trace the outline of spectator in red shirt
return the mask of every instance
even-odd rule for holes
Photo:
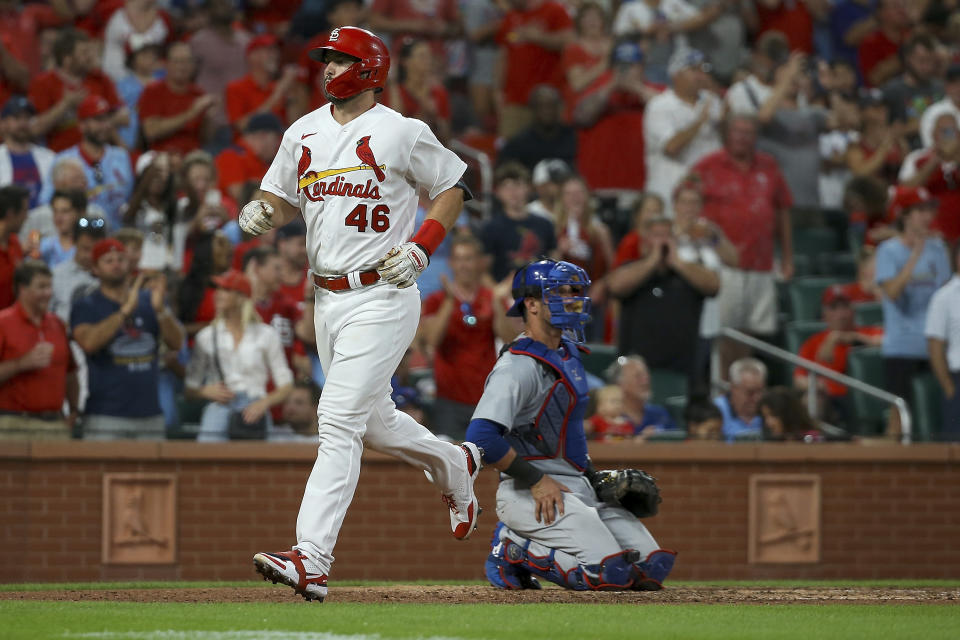
[[[225,94],[227,116],[234,129],[235,139],[239,138],[248,123],[250,118],[259,113],[272,112],[284,122],[291,121],[297,118],[288,118],[288,109],[291,105],[288,99],[292,96],[298,74],[296,66],[281,67],[279,40],[271,34],[254,37],[247,46],[246,52],[248,69],[247,75],[227,85]]]
[[[14,305],[0,312],[0,435],[6,439],[68,439],[77,413],[78,388],[75,363],[70,350],[65,326],[57,316],[48,310],[52,295],[52,275],[47,265],[35,260],[29,260],[19,265],[15,273],[17,300]],[[65,420],[62,411],[65,398],[69,406],[69,418]]]
[[[190,45],[184,42],[177,42],[169,47],[167,57],[167,76],[146,86],[139,101],[139,111],[144,136],[149,149],[183,155],[204,145],[211,135],[211,109],[216,101],[216,97],[205,93],[192,81],[196,71],[196,64]]]
[[[373,0],[369,18],[370,30],[390,36],[393,51],[397,51],[406,39],[412,38],[425,39],[428,43],[436,61],[435,70],[443,73],[446,61],[445,42],[462,34],[463,30],[457,0]],[[334,25],[355,23],[339,23]]]
[[[599,4],[588,2],[580,6],[574,21],[576,34],[576,38],[565,46],[562,52],[560,64],[564,73],[567,106],[571,112],[589,87],[606,74],[610,66],[610,55],[614,45],[610,30],[610,20],[608,15]]]
[[[391,82],[387,92],[388,106],[406,116],[421,120],[429,126],[441,142],[448,140],[451,134],[451,115],[449,95],[435,73],[435,66],[429,43],[424,40],[409,40],[400,47],[399,58],[400,63],[398,82]]]
[[[883,337],[883,327],[856,327],[852,302],[844,285],[834,285],[825,290],[822,299],[822,316],[827,325],[826,329],[808,338],[801,346],[798,355],[839,373],[846,373],[847,361],[851,349],[857,346],[881,346]],[[817,377],[818,391],[827,411],[823,415],[827,418],[844,418],[849,414],[844,404],[848,391],[846,386],[822,377]],[[808,372],[800,366],[794,371],[794,383],[797,388],[806,391],[808,387]]]
[[[29,198],[29,192],[24,188],[18,185],[10,185],[0,188],[0,309],[4,309],[10,306],[15,301],[14,282],[14,271],[23,258],[24,254],[17,235],[27,215]]]
[[[276,230],[276,247],[283,260],[281,264],[281,279],[280,292],[298,303],[302,302],[306,296],[307,286],[307,270],[309,266],[306,250],[306,225],[301,221],[295,221]],[[310,293],[312,301],[312,283]]]
[[[739,269],[726,268],[718,300],[720,325],[761,335],[772,335],[777,328],[776,292],[774,266],[775,238],[779,238],[782,276],[787,280],[793,275],[792,231],[790,213],[792,198],[782,173],[773,157],[756,149],[758,123],[750,116],[732,115],[727,122],[724,148],[708,155],[695,164],[691,172],[700,178],[704,202],[704,216],[718,225],[739,252]],[[727,372],[731,363],[745,355],[745,348],[723,338],[719,345],[722,372]]]
[[[540,83],[547,83],[559,89],[563,87],[563,71],[560,63],[562,50],[573,37],[573,23],[565,7],[560,3],[553,0],[508,0],[511,8],[504,17],[495,40],[501,46],[496,75],[499,92],[497,98],[499,105],[499,134],[504,137],[510,137],[527,126],[533,117],[528,105],[530,90]]]
[[[664,204],[662,199],[658,194],[651,192],[642,192],[634,204],[631,213],[632,228],[624,236],[618,245],[614,259],[613,267],[616,268],[641,257],[642,231],[648,221],[657,218],[664,216]]]
[[[272,113],[258,113],[249,119],[243,136],[235,145],[224,150],[216,157],[216,167],[220,189],[236,202],[248,202],[254,190],[258,188],[262,179],[279,148],[284,129],[281,121]]]
[[[911,21],[905,0],[879,0],[876,12],[877,28],[873,33],[865,37],[858,47],[858,66],[860,74],[867,86],[880,87],[903,70],[898,52],[900,45],[904,43],[909,33]]]
[[[787,36],[791,50],[798,50],[808,54],[813,54],[813,17],[809,0],[759,0],[755,1],[758,23],[757,36],[772,31],[778,31]]]
[[[274,247],[261,246],[250,250],[243,258],[244,272],[251,284],[254,307],[264,322],[274,327],[280,335],[280,340],[290,368],[300,377],[309,374],[309,364],[306,358],[297,356],[294,328],[300,317],[299,300],[293,300],[279,291],[282,259]]]
[[[953,244],[960,239],[960,163],[960,123],[953,113],[944,113],[935,120],[932,147],[915,151],[909,154],[902,165],[899,177],[901,187],[923,188],[931,198],[938,201],[938,212],[931,229],[941,233],[948,243]]]
[[[191,338],[215,318],[213,277],[222,274],[231,268],[231,245],[226,236],[219,230],[200,234],[195,241],[193,246],[192,261],[181,285],[179,295],[178,316],[186,329],[187,335]]]
[[[611,68],[605,71],[583,90],[573,112],[573,122],[579,128],[578,141],[578,168],[592,189],[640,190],[644,187],[646,174],[643,129],[643,117],[647,101],[661,91],[662,87],[650,84],[644,79],[643,52],[638,44],[628,41],[617,43],[611,54]],[[617,153],[611,153],[610,149],[617,149]]]
[[[38,114],[33,122],[32,129],[35,136],[46,136],[46,146],[54,151],[61,151],[79,143],[81,137],[77,119],[77,108],[87,95],[96,95],[104,99],[112,111],[111,121],[114,133],[111,142],[119,143],[117,128],[129,122],[129,112],[118,95],[112,80],[98,69],[99,62],[96,58],[96,44],[81,32],[71,29],[64,29],[57,37],[52,46],[55,67],[34,77],[29,87],[29,97]]]
[[[428,352],[433,353],[434,377],[437,385],[436,402],[431,420],[435,432],[457,440],[463,440],[475,407],[481,396],[486,378],[496,362],[496,338],[508,343],[515,339],[519,331],[505,315],[505,303],[509,285],[490,288],[482,284],[482,246],[474,236],[460,233],[451,242],[449,262],[453,277],[452,281],[441,275],[444,288],[425,299],[420,331]]]

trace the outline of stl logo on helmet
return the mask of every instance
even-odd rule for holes
[[[340,28],[338,27],[334,29],[333,29],[330,34],[328,40],[330,42],[334,42],[338,40],[340,33]]]
[[[298,189],[310,200],[316,202],[324,201],[324,197],[345,196],[375,200],[381,200],[379,189],[372,178],[363,183],[356,183],[346,180],[342,174],[368,170],[373,171],[377,182],[383,182],[386,178],[386,164],[378,164],[370,145],[371,136],[367,135],[357,141],[355,151],[357,158],[361,161],[361,165],[325,170],[320,172],[309,170],[312,159],[312,152],[306,145],[302,145],[302,152],[298,164]],[[325,180],[336,175],[332,181]]]

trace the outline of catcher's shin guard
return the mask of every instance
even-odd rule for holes
[[[622,551],[604,558],[600,563],[592,565],[578,565],[566,570],[555,561],[556,550],[552,549],[544,556],[539,556],[529,553],[530,541],[521,544],[506,537],[501,540],[504,559],[513,566],[566,588],[576,590],[622,590],[631,588],[637,575],[635,564],[639,559],[638,552],[631,550]]]
[[[658,549],[650,553],[645,560],[634,564],[635,569],[638,573],[631,589],[638,590],[654,591],[663,589],[662,584],[673,568],[676,552],[667,550]]]
[[[505,526],[502,522],[498,522],[495,528],[491,544],[491,552],[485,562],[485,574],[489,582],[496,588],[508,590],[534,589],[538,590],[542,588],[536,578],[532,576],[528,570],[507,560],[505,556],[505,545],[501,540],[501,531]]]

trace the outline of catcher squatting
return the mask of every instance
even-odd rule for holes
[[[482,448],[484,461],[501,472],[496,509],[499,518],[484,571],[491,584],[502,589],[540,588],[536,576],[575,590],[618,589],[658,590],[674,564],[675,552],[662,550],[639,518],[656,515],[661,498],[653,478],[640,470],[600,471],[593,468],[588,452],[582,421],[587,403],[587,384],[581,358],[584,325],[589,321],[590,298],[584,294],[590,283],[586,271],[570,263],[543,260],[527,265],[516,274],[513,284],[514,304],[507,315],[523,317],[525,330],[518,340],[505,347],[486,382],[485,389],[467,431],[467,439]]]

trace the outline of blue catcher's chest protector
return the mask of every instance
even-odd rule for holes
[[[588,386],[585,372],[580,359],[580,347],[564,338],[560,349],[552,350],[542,343],[530,338],[522,338],[511,345],[509,353],[532,357],[557,377],[544,400],[533,424],[517,426],[505,436],[510,445],[526,460],[563,459],[582,472],[587,466],[587,446],[583,425],[583,420],[588,402]]]

